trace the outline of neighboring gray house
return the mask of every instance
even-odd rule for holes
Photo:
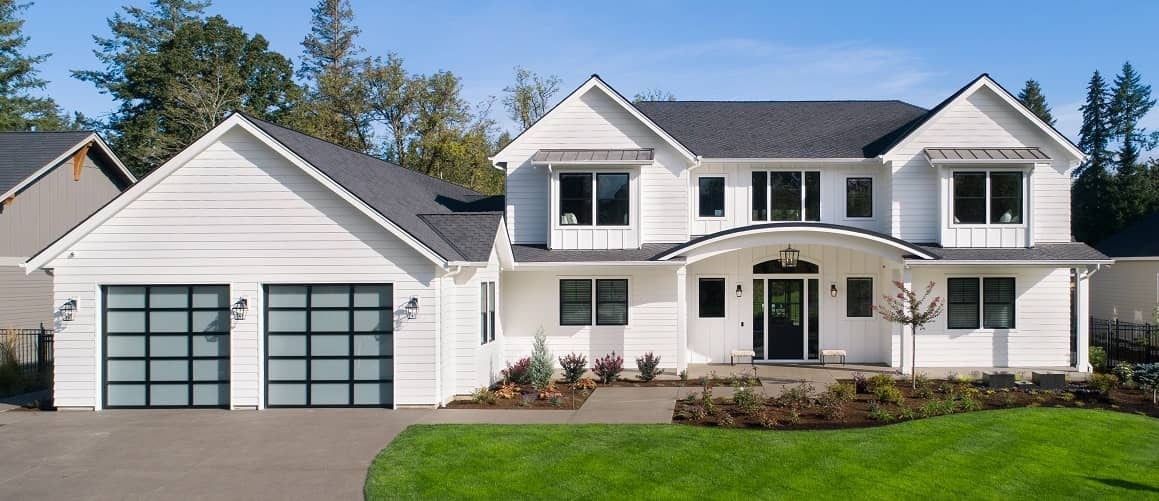
[[[1136,323],[1154,323],[1156,308],[1159,303],[1159,212],[1147,216],[1101,242],[1096,247],[1102,252],[1115,260],[1114,264],[1093,277],[1091,287],[1091,317],[1107,320],[1117,320]]]
[[[53,322],[52,279],[44,270],[27,275],[18,265],[75,226],[135,182],[135,178],[121,163],[97,134],[90,131],[64,132],[0,132],[0,236],[0,315],[0,328],[34,328],[42,324],[51,327]]]

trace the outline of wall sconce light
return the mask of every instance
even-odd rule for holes
[[[248,299],[241,297],[232,305],[231,310],[233,319],[240,321],[245,319],[248,311]]]
[[[77,302],[75,298],[71,298],[61,305],[59,309],[62,321],[72,321],[74,320],[77,307]]]
[[[419,310],[418,299],[417,297],[412,297],[405,306],[406,313],[408,319],[416,319]]]
[[[735,296],[739,299],[743,297],[743,290],[742,286],[739,282],[736,286],[735,292]]]
[[[831,283],[829,291],[830,295],[832,298],[836,298],[838,295],[838,291],[837,287],[835,283]]]

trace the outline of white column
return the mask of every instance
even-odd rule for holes
[[[1076,268],[1075,295],[1076,337],[1076,361],[1075,368],[1081,372],[1091,372],[1092,368],[1088,360],[1089,332],[1089,289],[1090,271],[1085,268]]]
[[[688,352],[687,321],[688,316],[687,285],[687,278],[686,267],[682,266],[676,270],[677,314],[677,370],[686,370],[688,363]]]
[[[902,374],[911,374],[912,362],[914,355],[912,348],[913,336],[914,334],[910,326],[901,325],[900,353],[901,353],[900,361],[901,365],[900,369]],[[913,290],[912,270],[908,266],[902,268],[902,282],[907,290]]]

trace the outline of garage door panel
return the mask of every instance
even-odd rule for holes
[[[280,310],[272,310],[268,312],[267,323],[267,329],[271,332],[303,332],[307,331],[306,320],[306,312],[302,310],[292,310],[288,311]]]
[[[230,351],[229,337],[225,335],[216,334],[218,335],[199,335],[193,336],[192,345],[194,356],[215,357],[225,357],[229,355]]]
[[[150,406],[189,406],[189,386],[185,384],[160,384],[154,383],[149,386]]]
[[[106,389],[106,406],[111,407],[135,407],[144,406],[146,402],[145,395],[145,384],[109,384]]]
[[[279,334],[269,334],[267,340],[267,350],[269,356],[306,356],[306,334],[291,335]]]
[[[267,398],[269,406],[302,406],[306,405],[306,383],[274,383],[270,382],[267,388]]]
[[[142,311],[109,311],[106,315],[106,328],[109,333],[145,333],[145,313]]]
[[[107,380],[111,382],[136,382],[145,380],[146,362],[143,360],[109,360],[107,366]]]
[[[223,383],[205,384],[193,384],[193,396],[194,400],[193,405],[198,406],[210,406],[217,405],[217,402],[228,401],[230,396],[230,387],[228,383]]]
[[[360,356],[391,356],[393,353],[393,336],[390,334],[356,334],[354,337],[354,354]]]
[[[369,405],[373,406],[390,405],[393,401],[392,385],[355,383],[354,386],[355,405]]]
[[[267,367],[267,376],[270,381],[305,381],[307,378],[307,363],[305,359],[290,360],[276,359],[269,359]]]
[[[118,335],[107,337],[106,352],[107,356],[114,357],[145,357],[145,336],[141,335],[131,336]]]
[[[148,338],[149,346],[149,357],[184,357],[188,356],[189,335],[153,335]]]

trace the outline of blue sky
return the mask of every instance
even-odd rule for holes
[[[594,72],[628,96],[646,88],[662,88],[682,99],[727,100],[806,99],[900,99],[929,108],[980,73],[987,72],[1014,93],[1028,77],[1040,80],[1064,134],[1077,135],[1086,81],[1095,68],[1112,77],[1124,60],[1130,60],[1149,82],[1159,82],[1159,65],[1153,20],[1159,19],[1159,2],[1026,1],[918,2],[813,2],[539,1],[477,2],[353,0],[361,42],[369,55],[401,54],[412,72],[452,71],[463,78],[465,96],[474,103],[501,92],[516,65],[563,78],[559,99]],[[39,0],[28,10],[25,30],[32,50],[54,54],[41,68],[52,96],[65,108],[98,117],[114,108],[112,102],[88,84],[71,78],[68,70],[96,68],[91,35],[108,33],[106,19],[127,0]],[[208,10],[269,39],[273,48],[297,61],[315,0],[219,0]],[[1143,122],[1152,130],[1159,129],[1158,109]],[[511,123],[497,103],[493,115],[509,128]]]

